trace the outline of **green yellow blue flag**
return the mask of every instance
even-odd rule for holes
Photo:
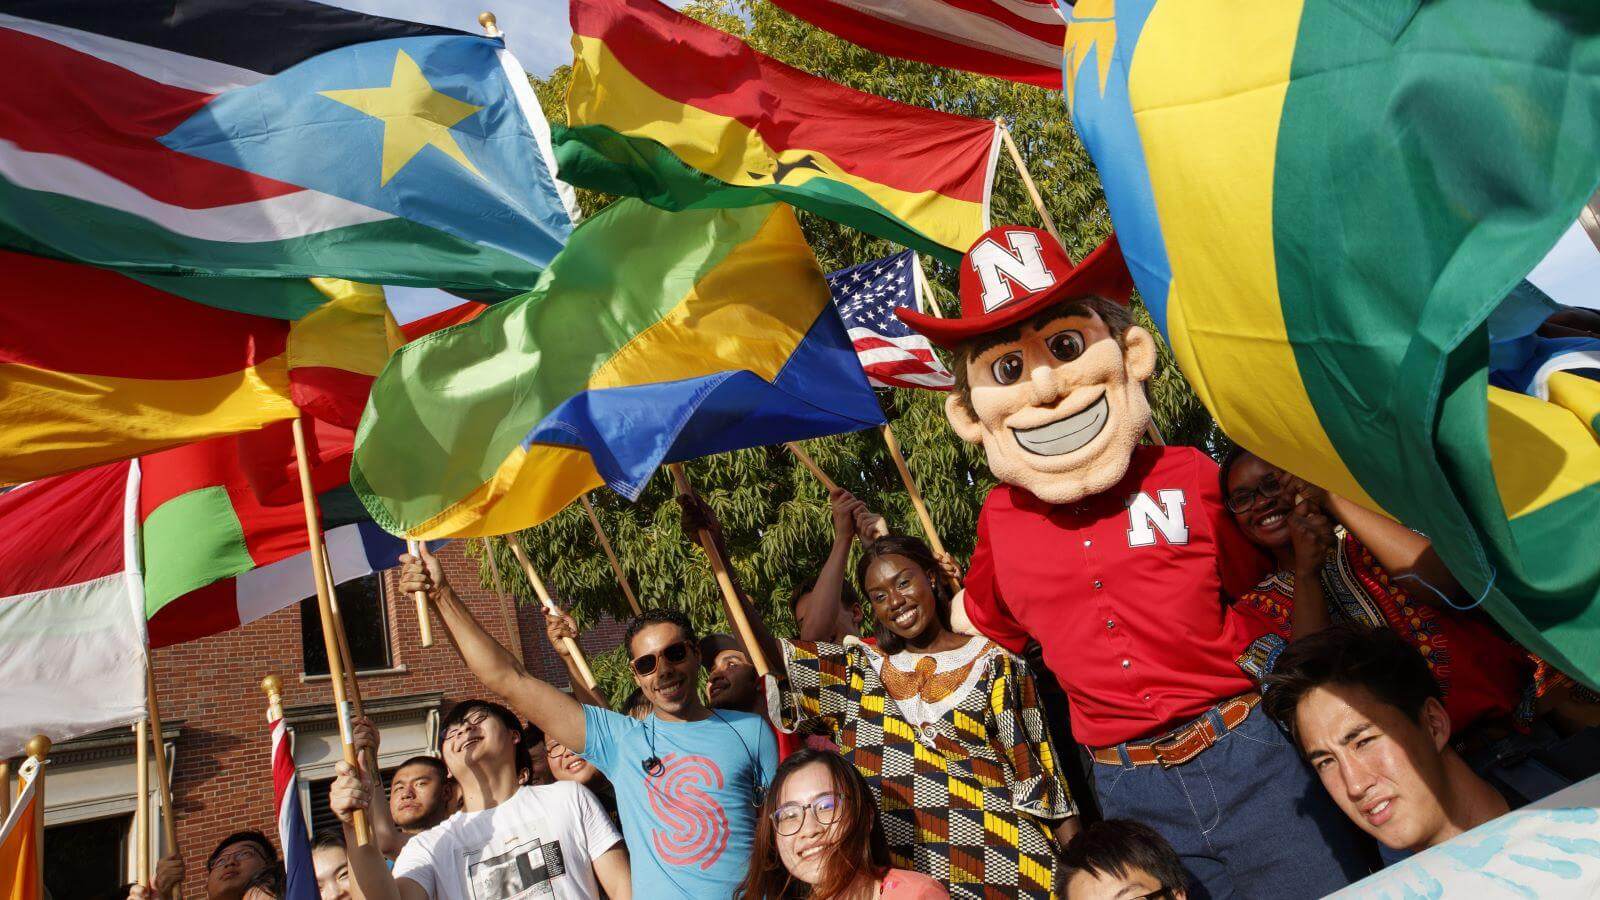
[[[376,523],[407,539],[492,535],[529,527],[552,516],[585,491],[604,485],[635,500],[659,463],[867,428],[883,423],[883,415],[831,300],[829,289],[790,207],[780,204],[669,213],[630,199],[614,204],[579,228],[531,293],[494,305],[476,318],[412,342],[398,350],[376,382],[357,435],[350,481]]]
[[[1426,533],[1455,574],[1514,637],[1561,668],[1593,683],[1600,668],[1600,554],[1573,550],[1600,546],[1600,448],[1593,426],[1595,412],[1493,386],[1489,380],[1491,316],[1556,243],[1600,184],[1600,9],[1592,0],[1515,3],[1468,0],[1347,2],[1312,0],[1080,0],[1070,10],[1064,60],[1065,89],[1076,127],[1100,170],[1114,224],[1144,301],[1169,339],[1184,372],[1228,435],[1261,456]],[[1571,403],[1600,408],[1595,392],[1579,384]]]

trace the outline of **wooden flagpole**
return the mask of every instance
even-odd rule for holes
[[[929,545],[937,554],[944,555],[946,551],[935,528],[930,515],[890,425],[886,423],[880,429],[885,443],[900,475],[910,498]]]
[[[784,445],[809,472],[830,492],[837,489],[837,484],[820,468],[803,448],[797,442],[786,442]]]
[[[314,489],[308,464],[303,419],[298,417],[291,422],[314,577],[326,653],[330,670],[330,680],[339,728],[344,761],[353,768],[359,767],[351,731],[351,707],[347,696],[345,667],[338,638],[340,623],[336,621],[333,609],[332,587],[329,583]],[[366,812],[358,809],[353,815],[353,828],[358,846],[366,846],[372,839]]]
[[[490,569],[493,588],[496,596],[500,603],[503,620],[509,637],[515,644],[513,651],[519,662],[525,663],[520,629],[511,598],[505,593],[497,561],[489,537],[480,538],[481,545]]]
[[[505,539],[547,613],[554,614],[560,611],[549,594],[543,581],[532,564],[520,539],[507,535]],[[562,638],[563,643],[586,685],[592,690],[597,688],[597,682],[581,649],[573,638]]]
[[[580,499],[600,543],[609,561],[615,577],[627,600],[634,615],[639,616],[643,610],[632,590],[629,582],[586,492]]]
[[[147,718],[140,718],[133,727],[136,737],[136,804],[134,812],[134,840],[136,883],[150,888],[149,805],[149,731]]]
[[[0,822],[5,821],[9,816],[11,810],[12,800],[11,775],[11,758],[0,758]]]
[[[917,270],[915,274],[918,294],[921,296],[924,307],[929,314],[939,318],[945,318],[944,314],[937,301],[933,290],[922,267],[920,254],[917,258]]]
[[[413,592],[419,629],[420,645],[425,648],[432,647],[434,643],[426,593],[422,591]],[[420,558],[417,541],[407,540],[407,549],[409,554]]]
[[[36,883],[33,896],[41,898],[45,897],[44,872],[44,847],[45,773],[45,768],[52,743],[48,737],[42,734],[37,734],[26,743],[25,751],[35,762],[37,767],[32,776],[34,787],[34,813],[33,817]]]
[[[350,701],[351,712],[354,717],[364,717],[364,711],[359,689],[358,676],[350,648],[337,592],[337,583],[331,568],[331,560],[324,538],[323,553],[325,576],[330,588],[330,596],[337,641],[346,676],[346,691]],[[375,750],[368,748],[368,762],[372,772],[378,773],[378,762]],[[431,646],[431,637],[423,642],[423,646]]]
[[[699,542],[707,556],[715,578],[726,604],[730,621],[734,624],[755,668],[758,679],[764,679],[770,671],[766,658],[755,638],[749,621],[734,589],[724,561],[717,549],[714,537],[706,529],[700,529],[698,535]],[[692,488],[680,463],[671,463],[668,468],[680,495],[692,495]]]
[[[147,662],[146,670],[148,715],[153,745],[153,759],[156,767],[162,823],[163,840],[168,854],[179,851],[163,729],[152,666]],[[181,900],[181,885],[175,888],[174,898]]]
[[[1045,229],[1060,245],[1065,246],[1034,182],[1027,166],[1004,120],[997,117],[995,121],[1003,141],[1023,182],[1025,188],[1033,204],[1040,215]]]

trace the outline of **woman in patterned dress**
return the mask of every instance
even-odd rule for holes
[[[823,725],[843,756],[865,777],[876,798],[894,866],[914,869],[946,884],[954,898],[1043,898],[1055,896],[1059,877],[1058,834],[1063,844],[1077,828],[1076,810],[1056,761],[1026,664],[987,639],[954,633],[949,623],[952,584],[928,548],[914,537],[890,536],[876,540],[860,558],[856,579],[879,625],[876,647],[850,635],[842,643],[802,640],[781,641],[787,683],[781,695],[783,727]]]

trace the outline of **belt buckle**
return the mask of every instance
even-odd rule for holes
[[[1149,746],[1159,765],[1164,769],[1185,764],[1216,743],[1215,738],[1206,731],[1205,724],[1207,720],[1201,719],[1166,738],[1151,742]],[[1173,749],[1193,739],[1197,735],[1200,740],[1200,747],[1180,760],[1170,761],[1163,754],[1168,749]]]

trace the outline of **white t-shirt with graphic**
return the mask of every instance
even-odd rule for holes
[[[473,813],[460,812],[407,842],[393,867],[393,877],[411,879],[436,900],[594,900],[602,895],[592,867],[595,860],[623,840],[601,804],[586,787],[566,781],[544,786],[525,786],[498,807]]]

